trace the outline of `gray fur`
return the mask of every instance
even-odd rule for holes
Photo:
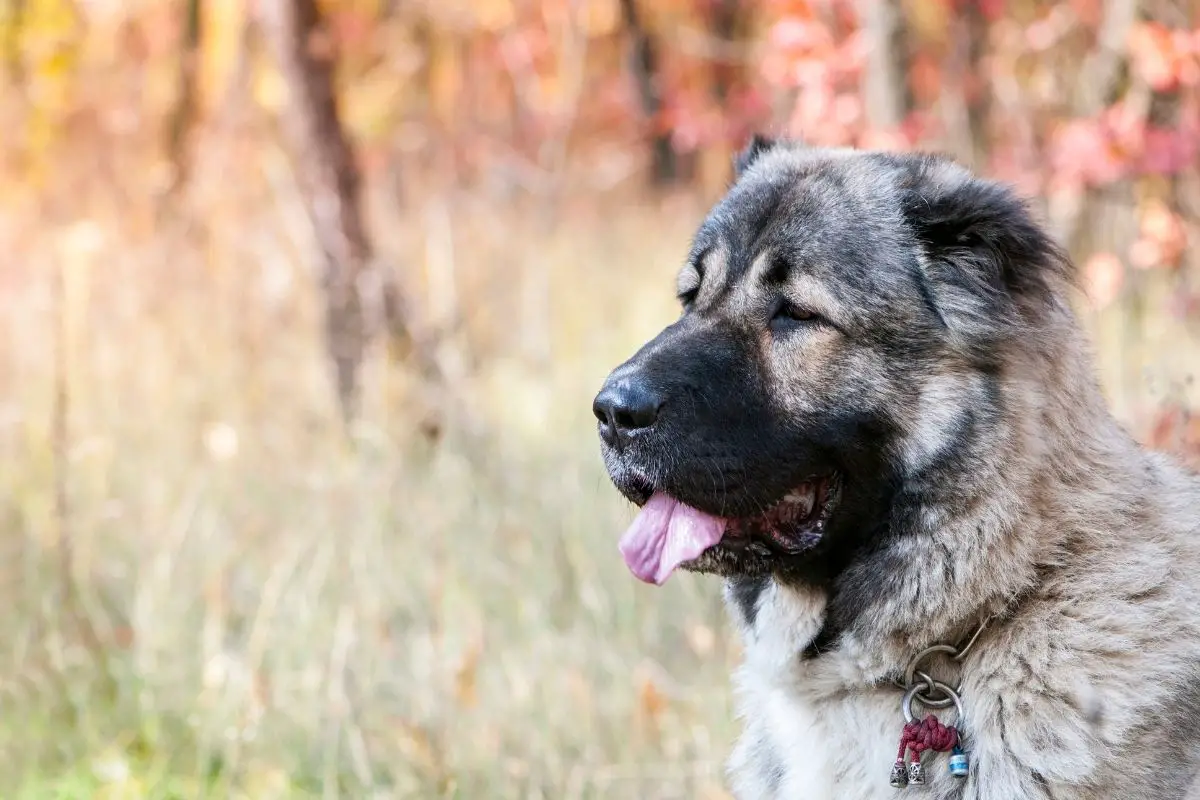
[[[933,799],[1200,800],[1200,480],[1168,458],[1142,449],[1113,418],[1094,378],[1088,345],[1073,314],[1070,265],[1009,193],[942,159],[821,150],[759,141],[740,158],[740,179],[706,222],[679,284],[698,319],[754,336],[766,252],[788,252],[784,292],[818,308],[836,326],[764,344],[753,385],[769,395],[769,407],[814,430],[833,416],[857,421],[827,428],[847,454],[834,459],[842,471],[879,470],[878,492],[852,496],[842,516],[866,509],[809,555],[744,560],[716,549],[687,567],[726,576],[730,614],[745,638],[745,659],[734,678],[743,733],[729,760],[730,784],[739,799],[867,800],[899,796],[887,782],[901,728],[900,691],[890,682],[914,653],[932,644],[961,642],[983,619],[994,616],[961,668],[940,664],[942,678],[962,682],[971,775],[964,783],[946,774],[945,755],[925,757],[930,786],[901,793]],[[714,498],[665,467],[701,458],[672,442],[620,457],[606,453],[615,481],[634,468],[700,508],[743,508],[769,500],[732,489]],[[637,358],[658,358],[692,330],[682,326]],[[721,465],[761,476],[751,454],[737,460],[720,451]],[[766,449],[775,433],[746,436],[746,453]],[[715,388],[703,397],[715,407],[722,402]]]

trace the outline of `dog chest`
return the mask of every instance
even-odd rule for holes
[[[734,676],[743,731],[729,761],[730,784],[738,800],[779,800],[795,798],[810,800],[875,800],[897,797],[897,790],[889,784],[889,770],[894,760],[903,723],[897,693],[885,690],[820,697],[811,696],[800,684],[788,685],[756,672],[749,662]],[[963,783],[950,774],[948,754],[928,754],[924,759],[927,784],[920,792],[926,798],[960,797]]]
[[[739,800],[802,798],[806,800],[871,800],[897,797],[889,780],[904,724],[899,691],[891,688],[865,689],[870,682],[859,663],[845,652],[833,652],[815,659],[801,659],[800,654],[821,626],[825,600],[821,594],[767,584],[756,597],[729,595],[731,608],[742,627],[745,645],[743,663],[733,677],[742,732],[727,764],[731,787]],[[938,800],[961,795],[961,781],[949,774],[949,755],[925,756],[927,783],[921,795]]]

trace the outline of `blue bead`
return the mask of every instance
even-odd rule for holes
[[[969,766],[968,757],[964,754],[960,753],[956,753],[950,756],[949,765],[950,774],[956,777],[966,777],[969,772]]]

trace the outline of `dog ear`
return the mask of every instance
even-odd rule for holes
[[[760,156],[776,147],[778,143],[776,139],[755,132],[745,147],[735,156],[734,163],[735,176],[740,177]]]
[[[1061,285],[1070,282],[1069,263],[1045,230],[1034,219],[1026,203],[1005,185],[978,178],[951,161],[928,157],[909,163],[910,169],[901,182],[901,211],[924,252],[923,273],[943,323],[992,341],[1010,326],[1019,324],[1021,310],[1054,302]]]

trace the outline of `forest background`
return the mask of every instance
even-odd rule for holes
[[[23,798],[557,797],[723,798],[722,761],[736,732],[727,677],[739,647],[723,617],[717,582],[683,574],[658,591],[636,584],[614,546],[632,511],[609,486],[601,465],[589,402],[607,371],[676,315],[671,281],[704,210],[729,183],[731,157],[752,131],[798,135],[813,143],[943,151],[1023,191],[1076,260],[1084,281],[1078,308],[1095,338],[1102,383],[1117,412],[1139,439],[1200,463],[1200,163],[1200,2],[1160,0],[821,0],[5,0],[0,5],[0,326],[0,573],[7,607],[0,617],[0,796]]]

